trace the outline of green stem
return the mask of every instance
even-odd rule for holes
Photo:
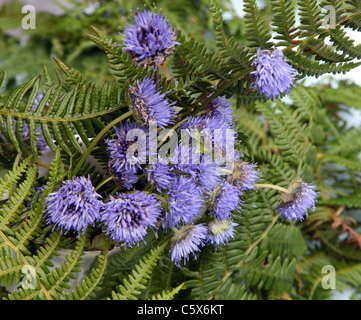
[[[133,111],[128,111],[128,112],[117,118],[104,127],[99,133],[92,141],[86,151],[83,155],[73,171],[73,175],[75,176],[79,171],[83,165],[86,159],[90,154],[92,150],[96,145],[102,138],[113,126],[132,115]]]
[[[268,188],[275,189],[281,191],[285,193],[288,193],[288,190],[282,187],[276,185],[266,184],[255,184],[255,187],[262,188]]]
[[[113,178],[113,176],[109,176],[109,177],[102,181],[95,189],[95,191],[99,190],[100,188],[108,182],[112,180]]]

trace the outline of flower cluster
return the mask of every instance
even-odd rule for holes
[[[235,128],[235,117],[231,103],[225,96],[216,97],[209,102],[202,111],[181,121],[177,117],[175,102],[168,101],[167,93],[162,89],[157,72],[154,79],[148,76],[129,86],[129,102],[135,120],[124,121],[114,128],[115,135],[105,141],[109,157],[108,168],[118,188],[102,202],[88,179],[82,177],[63,182],[62,186],[46,198],[46,212],[48,221],[67,231],[71,229],[81,232],[89,225],[99,221],[105,233],[112,239],[128,247],[143,240],[149,229],[162,229],[163,233],[172,232],[170,239],[170,252],[172,261],[178,266],[188,261],[191,255],[195,257],[204,245],[223,246],[234,236],[237,225],[235,216],[241,212],[243,203],[242,195],[256,188],[260,178],[256,163],[247,162],[234,146],[238,143]],[[138,64],[159,66],[174,50],[176,43],[176,33],[162,13],[145,10],[136,12],[132,25],[128,23],[124,30],[123,50],[127,51]],[[252,74],[255,79],[254,85],[262,93],[272,98],[289,91],[295,79],[295,70],[287,64],[282,52],[276,49],[272,52],[258,49]],[[281,196],[277,209],[289,221],[302,220],[308,209],[314,209],[316,193],[311,186],[297,178]],[[163,139],[158,136],[159,131],[175,123],[175,127],[169,130],[176,138]]]
[[[109,167],[112,174],[125,176],[127,171],[135,169],[139,179],[147,180],[149,193],[140,192],[133,183],[128,185],[129,192],[120,193],[110,199],[105,208],[102,218],[107,226],[107,232],[111,238],[129,245],[144,239],[148,225],[153,228],[161,227],[165,233],[172,229],[174,233],[170,245],[171,258],[176,265],[187,261],[192,253],[195,257],[201,246],[209,244],[219,246],[228,242],[234,235],[234,229],[237,224],[233,221],[234,213],[238,212],[242,205],[241,197],[244,190],[254,189],[258,174],[254,164],[241,161],[240,156],[234,149],[235,138],[233,109],[228,99],[222,97],[211,101],[206,108],[210,110],[206,115],[190,117],[179,126],[175,133],[181,138],[169,147],[169,156],[163,156],[159,148],[154,163],[133,160],[136,165],[132,166],[126,163],[126,154],[133,141],[127,137],[132,129],[141,127],[137,124],[129,121],[120,124],[120,128],[115,128],[116,138],[106,141],[110,154]],[[141,99],[143,110],[149,110],[148,105],[157,100],[157,94],[154,90],[146,99]],[[145,133],[147,143],[145,145],[149,146],[150,129],[142,122],[142,129]],[[223,162],[212,156],[213,153],[222,155]],[[226,157],[229,152],[233,157]],[[163,104],[163,109],[168,106]],[[149,150],[144,153],[149,155]]]

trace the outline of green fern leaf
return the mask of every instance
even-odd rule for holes
[[[116,288],[117,292],[112,291],[112,300],[136,300],[136,296],[140,295],[142,290],[146,289],[145,285],[149,279],[152,270],[155,266],[157,261],[164,250],[167,244],[167,243],[162,244],[162,245],[152,249],[145,257],[141,259],[128,276],[129,277],[123,279],[123,285],[120,285]]]

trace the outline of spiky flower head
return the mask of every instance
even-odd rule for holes
[[[233,182],[233,184],[237,186],[239,190],[243,191],[246,190],[251,190],[255,188],[255,184],[259,178],[259,172],[255,169],[257,166],[256,164],[247,162],[237,159],[234,163],[233,170],[232,174],[228,177],[229,180]]]
[[[158,191],[169,189],[170,189],[172,185],[176,180],[177,178],[177,174],[172,171],[170,165],[159,159],[156,163],[151,165],[147,170],[148,174],[148,179],[151,183],[155,185]]]
[[[229,239],[234,237],[234,227],[238,225],[237,224],[228,219],[221,220],[215,219],[208,224],[208,231],[207,240],[212,244],[216,244],[214,245],[218,246],[222,244],[227,244]]]
[[[195,217],[199,215],[201,208],[203,204],[203,200],[201,196],[201,191],[194,181],[190,178],[182,176],[180,176],[179,179],[174,182],[171,188],[168,192],[169,202],[169,209],[163,222],[163,228],[176,226],[181,222],[187,223],[192,221]]]
[[[137,123],[133,121],[127,121],[119,124],[119,128],[114,127],[116,138],[104,140],[107,145],[107,149],[110,153],[110,157],[109,166],[111,167],[111,171],[116,174],[124,174],[125,171],[135,170],[136,168],[140,168],[140,165],[146,163],[147,149],[147,132]]]
[[[133,188],[134,185],[138,182],[139,178],[138,173],[137,175],[138,170],[137,168],[133,168],[127,169],[125,167],[119,168],[118,169],[116,173],[113,168],[118,167],[114,164],[114,160],[110,160],[108,164],[108,169],[117,185],[118,185],[120,189],[125,189],[129,190]]]
[[[287,193],[285,192],[280,195],[279,202],[277,207],[277,211],[281,213],[282,217],[290,221],[303,220],[304,216],[308,216],[307,210],[310,209],[313,211],[315,210],[315,205],[317,193],[313,190],[315,187],[314,185],[305,183],[302,179],[296,177],[290,184],[287,189],[288,191]]]
[[[176,114],[174,109],[172,106],[176,103],[174,102],[170,104],[165,96],[166,93],[160,93],[161,88],[157,88],[156,85],[152,79],[147,77],[142,80],[142,82],[137,81],[136,86],[129,86],[129,93],[135,117],[145,126],[149,126],[150,122],[156,122],[158,127],[163,128],[175,121],[171,118]]]
[[[106,227],[106,234],[110,234],[111,238],[117,241],[122,242],[129,246],[142,240],[146,234],[148,227],[154,227],[157,219],[160,214],[160,203],[154,195],[141,191],[137,191],[130,193],[118,193],[115,198],[110,196],[108,202],[104,204],[104,210],[101,217]]]
[[[47,196],[45,200],[46,206],[45,210],[47,222],[49,224],[53,224],[62,230],[68,231],[72,229],[78,232],[78,234],[85,231],[88,225],[93,225],[100,217],[100,212],[103,206],[100,195],[96,193],[94,188],[89,178],[81,177],[74,177],[70,180],[62,182],[62,186]]]
[[[212,191],[219,182],[219,165],[211,158],[212,154],[205,150],[208,148],[201,143],[197,145],[183,143],[183,140],[175,149],[171,161],[174,165],[175,170],[191,175],[190,176],[203,191]],[[201,138],[195,137],[195,141],[200,142]]]
[[[171,255],[171,259],[177,267],[181,267],[180,262],[183,260],[184,265],[189,259],[189,255],[196,252],[200,250],[199,246],[203,246],[205,240],[207,236],[207,227],[203,224],[192,224],[190,225],[186,225],[179,230],[173,229],[175,232],[170,242],[171,249],[170,250]]]
[[[208,107],[210,111],[207,115],[211,117],[214,116],[220,116],[220,118],[224,121],[228,128],[233,128],[234,126],[234,115],[233,110],[231,106],[231,102],[224,96],[221,96],[214,99],[209,103],[207,107]]]
[[[237,133],[230,125],[227,121],[225,117],[218,113],[208,116],[204,116],[188,117],[187,121],[186,121],[179,126],[179,131],[181,129],[182,139],[184,136],[186,141],[188,136],[192,138],[192,144],[197,141],[197,147],[190,151],[195,159],[197,159],[197,154],[202,155],[200,163],[204,160],[204,162],[209,168],[205,171],[210,171],[211,169],[210,163],[212,163],[217,175],[222,174],[220,170],[224,165],[231,166],[236,155],[235,144]],[[183,156],[183,152],[187,145],[187,142],[182,141],[182,159],[186,158],[190,158],[187,154],[187,150],[185,150],[185,157]],[[205,183],[210,186],[213,184]]]
[[[252,62],[256,69],[250,73],[255,76],[255,81],[252,86],[258,88],[259,92],[274,100],[278,96],[283,93],[287,93],[288,94],[295,81],[296,70],[286,62],[288,61],[281,50],[275,49],[272,51],[259,48],[257,50],[257,58]]]
[[[211,206],[211,211],[216,219],[221,220],[228,219],[232,216],[232,211],[236,210],[241,202],[240,197],[242,193],[235,185],[231,184],[224,180],[221,185],[214,190],[217,192],[214,198],[214,200]]]
[[[140,65],[146,66],[151,65],[160,66],[168,56],[172,54],[176,45],[181,44],[176,41],[177,33],[163,14],[161,9],[158,14],[156,7],[154,12],[146,9],[144,5],[144,12],[138,11],[134,13],[134,19],[130,19],[134,24],[127,23],[126,27],[123,29],[124,33],[123,46],[122,50],[129,52],[132,58]]]

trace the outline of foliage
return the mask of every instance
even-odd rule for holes
[[[128,113],[127,87],[147,75],[155,76],[154,68],[138,67],[118,45],[121,41],[118,26],[125,26],[121,16],[128,16],[131,10],[142,6],[142,1],[100,1],[92,13],[86,13],[92,1],[72,2],[75,8],[58,17],[42,12],[37,17],[37,29],[29,31],[29,38],[17,54],[23,33],[15,37],[6,35],[7,30],[19,24],[20,2],[14,1],[3,7],[0,15],[1,43],[0,61],[3,71],[0,104],[0,129],[1,135],[0,170],[0,276],[1,296],[5,299],[298,299],[332,299],[332,291],[322,288],[322,266],[329,265],[335,266],[337,290],[361,287],[361,235],[359,231],[361,200],[360,127],[348,125],[342,116],[361,109],[360,99],[361,87],[347,81],[328,82],[306,86],[303,77],[344,73],[360,65],[361,47],[346,35],[348,28],[361,32],[361,9],[359,1],[271,0],[261,9],[255,0],[244,0],[244,17],[238,17],[227,1],[199,0],[155,1],[156,5],[179,30],[175,53],[159,69],[159,82],[170,102],[175,102],[179,110],[176,126],[188,117],[197,115],[214,98],[225,95],[234,102],[238,135],[242,140],[238,148],[246,160],[257,163],[263,182],[285,188],[296,176],[315,183],[319,192],[316,211],[303,221],[297,223],[282,220],[276,209],[280,191],[265,188],[244,192],[242,210],[234,215],[236,234],[227,245],[216,248],[209,245],[180,269],[170,261],[169,248],[170,234],[158,230],[150,231],[144,242],[132,247],[125,247],[106,238],[100,225],[90,226],[84,234],[65,234],[45,224],[44,213],[46,196],[55,190],[63,180],[74,175],[90,176],[94,186],[104,198],[120,190],[117,184],[105,181],[109,157],[103,140],[112,136],[112,126]],[[270,100],[251,87],[252,62],[258,47],[264,49],[279,48],[298,72],[298,80],[288,97]],[[324,14],[320,9],[328,3],[336,8],[337,26],[333,29],[322,28],[320,22]],[[54,160],[47,161],[37,147],[39,125]],[[82,257],[92,251],[99,252],[83,277],[78,279]],[[40,88],[44,95],[35,110],[30,109]],[[63,252],[67,253],[60,266],[54,266],[54,258]],[[29,143],[25,142],[22,132],[25,122],[29,128]],[[27,277],[26,269],[33,273],[31,284],[24,282]],[[231,19],[224,19],[223,14],[227,11],[231,13]],[[39,173],[47,168],[46,176]]]

